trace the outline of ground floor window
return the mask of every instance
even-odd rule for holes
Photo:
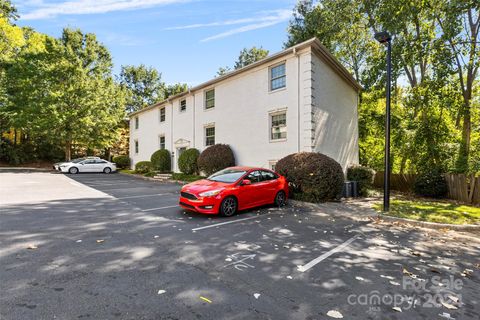
[[[166,136],[163,135],[159,136],[159,149],[164,150],[166,148],[165,141],[165,137]]]
[[[134,143],[135,150],[135,154],[138,154],[139,152],[139,144],[138,140],[135,140]]]
[[[205,146],[210,146],[215,144],[215,127],[213,126],[207,126],[209,127],[205,127]]]
[[[270,138],[271,140],[275,140],[286,139],[287,137],[287,130],[286,115],[286,112],[272,114],[270,114],[271,120],[271,134]]]

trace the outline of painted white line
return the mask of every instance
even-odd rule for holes
[[[179,207],[178,205],[172,205],[174,206],[169,206],[154,208],[147,209],[141,210],[141,211],[145,212],[159,210],[166,209],[170,208]]]
[[[192,229],[192,231],[196,231],[205,229],[210,228],[217,227],[223,225],[240,222],[253,219],[257,219],[261,217],[261,216],[268,215],[268,213],[260,215],[251,217],[229,221],[220,223],[212,224],[205,226]]]
[[[143,195],[133,196],[124,197],[116,198],[120,200],[126,199],[139,198],[150,197],[166,195],[171,195],[169,194],[171,193],[162,193],[158,194]],[[172,195],[179,195],[177,194],[171,194]]]
[[[341,251],[348,246],[348,245],[361,236],[357,234],[357,235],[349,239],[343,243],[318,257],[306,264],[302,266],[297,266],[297,270],[301,272],[304,272],[308,270],[314,266],[330,256],[335,253]]]
[[[99,183],[83,182],[85,184],[91,186],[98,187],[109,186],[116,185],[129,184],[132,182],[125,182],[109,183]]]

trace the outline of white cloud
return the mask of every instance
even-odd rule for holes
[[[200,40],[200,42],[205,42],[219,39],[231,36],[237,34],[245,32],[263,28],[275,25],[281,23],[290,19],[291,15],[291,10],[278,10],[273,12],[276,14],[256,18],[252,18],[235,20],[227,20],[219,23],[215,25],[224,25],[241,24],[246,22],[231,23],[235,21],[248,20],[247,22],[251,23],[244,26],[229,30]],[[212,24],[204,24],[204,26],[209,26]]]
[[[46,19],[61,15],[97,14],[115,11],[122,11],[136,9],[146,8],[161,5],[166,5],[170,4],[191,1],[189,0],[73,0],[70,1],[46,4],[39,1],[37,8],[21,16],[22,20],[31,20]]]
[[[251,23],[271,22],[278,21],[280,18],[282,22],[287,19],[291,16],[291,10],[274,10],[276,11],[261,12],[264,14],[269,14],[255,17],[238,19],[227,20],[215,22],[207,23],[202,23],[194,24],[172,27],[165,28],[165,30],[178,30],[199,28],[208,27],[224,26],[231,25]]]

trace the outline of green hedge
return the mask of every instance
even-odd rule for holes
[[[228,167],[235,166],[235,158],[232,150],[229,145],[223,144],[216,144],[205,149],[200,155],[197,162],[199,170],[209,175]]]
[[[199,150],[198,150],[194,148],[192,148],[185,150],[179,157],[178,161],[178,165],[181,172],[187,175],[191,175],[199,173],[198,172],[198,170],[197,161],[200,154]]]
[[[340,164],[328,156],[319,153],[309,152],[302,152],[289,155],[279,160],[275,167],[277,172],[285,177],[289,183],[291,194],[295,199],[312,202],[319,202],[331,200],[338,198],[342,190],[344,182],[344,176],[342,168]]]
[[[445,197],[448,191],[448,187],[445,178],[440,170],[436,169],[431,169],[433,170],[418,174],[415,179],[414,186],[414,192],[418,195],[428,197],[438,198]]]
[[[356,181],[358,182],[358,190],[360,196],[365,196],[368,194],[368,190],[372,188],[375,174],[375,170],[363,166],[357,165],[347,168],[347,180]]]
[[[152,171],[152,165],[150,161],[141,161],[135,164],[135,172],[138,173],[144,174],[145,173]]]
[[[165,149],[164,149],[156,151],[152,154],[151,159],[153,170],[163,172],[161,173],[170,172],[171,170],[171,155],[169,151]]]
[[[116,164],[118,168],[129,168],[131,162],[129,156],[125,155],[117,155],[119,156],[114,156],[112,160]]]

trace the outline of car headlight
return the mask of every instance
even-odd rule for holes
[[[222,190],[223,189],[219,189],[217,190],[207,191],[199,194],[200,197],[210,197],[218,195]]]
[[[61,168],[67,167],[67,165],[59,165],[60,169]]]

